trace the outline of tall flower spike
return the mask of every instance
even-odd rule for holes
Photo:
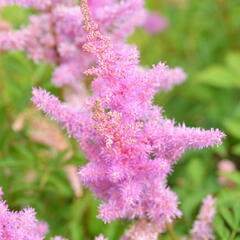
[[[83,0],[81,6],[87,38],[86,43],[83,48],[95,55],[98,64],[85,73],[97,75],[92,82],[93,95],[87,101],[86,107],[80,111],[62,104],[54,97],[40,89],[33,91],[33,101],[37,106],[55,119],[61,122],[70,134],[78,140],[90,163],[80,169],[79,173],[81,179],[95,194],[103,202],[99,209],[99,217],[106,222],[110,222],[118,218],[138,219],[148,219],[154,224],[172,223],[176,217],[180,217],[181,213],[178,209],[178,198],[166,185],[166,179],[174,164],[188,148],[201,148],[220,143],[224,134],[217,130],[201,130],[197,128],[188,128],[184,126],[175,126],[174,121],[163,118],[161,109],[152,105],[152,99],[158,88],[162,90],[170,88],[174,84],[182,81],[182,74],[178,74],[179,80],[172,76],[167,66],[161,63],[151,70],[144,69],[138,66],[139,54],[135,47],[112,42],[110,38],[103,35],[98,25],[92,20],[86,0]]]
[[[213,221],[213,218],[215,214],[215,209],[214,205],[216,201],[217,200],[210,195],[203,200],[203,202],[202,207],[201,207],[199,215],[197,216],[197,220],[195,221],[192,229],[190,233],[190,240],[214,240],[212,225]]]

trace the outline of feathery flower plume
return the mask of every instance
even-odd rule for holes
[[[8,208],[8,206],[5,201],[1,200],[0,201],[0,239],[3,240],[43,240],[46,233],[47,233],[48,229],[47,224],[43,222],[41,222],[37,220],[35,214],[36,216],[35,210],[31,208],[26,208],[18,212],[10,211]]]
[[[110,222],[118,218],[124,218],[133,219],[137,217],[143,220],[147,219],[151,222],[161,224],[170,223],[177,217],[182,216],[178,208],[178,200],[176,194],[166,186],[166,177],[171,171],[173,165],[188,148],[201,148],[221,143],[221,139],[225,135],[218,130],[202,130],[198,128],[188,128],[183,125],[175,126],[174,121],[165,119],[160,108],[152,105],[154,94],[159,90],[169,89],[173,84],[181,82],[184,74],[175,74],[175,78],[171,78],[171,72],[165,64],[161,63],[149,70],[139,68],[139,54],[136,47],[112,42],[110,38],[102,34],[99,26],[93,20],[86,0],[82,0],[81,7],[83,18],[84,28],[87,33],[86,43],[82,47],[97,58],[97,65],[84,72],[87,74],[96,76],[92,83],[93,95],[88,99],[86,107],[80,110],[72,108],[60,103],[58,99],[41,89],[34,89],[32,101],[42,110],[61,123],[71,136],[78,140],[82,149],[85,153],[90,162],[79,170],[80,177],[84,184],[90,188],[103,203],[99,208],[99,217],[106,222]]]
[[[201,207],[199,215],[197,216],[197,220],[196,220],[190,233],[190,239],[193,240],[214,240],[212,225],[214,214],[215,216],[215,209],[214,205],[216,201],[217,200],[210,195],[208,195],[203,201],[202,207]]]

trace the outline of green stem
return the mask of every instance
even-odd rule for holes
[[[166,227],[169,235],[172,240],[177,240],[177,237],[173,230],[171,225],[168,223],[166,223]]]
[[[237,231],[234,229],[231,234],[229,238],[229,240],[233,240],[235,238]]]

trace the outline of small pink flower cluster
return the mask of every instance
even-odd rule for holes
[[[214,214],[215,216],[215,210],[214,205],[216,201],[217,200],[210,195],[203,200],[203,204],[200,210],[200,212],[198,216],[197,215],[197,220],[196,220],[190,233],[190,239],[193,240],[214,240],[215,238],[213,235],[212,225]]]
[[[3,240],[44,240],[46,235],[48,231],[48,226],[45,222],[41,222],[36,219],[36,214],[34,209],[30,208],[26,208],[20,211],[10,211],[6,202],[1,199],[3,195],[2,189],[0,187],[0,239]],[[61,237],[54,237],[50,240],[68,240]]]

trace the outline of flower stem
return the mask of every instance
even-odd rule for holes
[[[236,230],[233,230],[229,238],[229,240],[233,240],[234,239],[237,232]]]
[[[171,225],[168,223],[166,223],[166,227],[169,235],[172,240],[177,240],[177,237],[173,230]]]

